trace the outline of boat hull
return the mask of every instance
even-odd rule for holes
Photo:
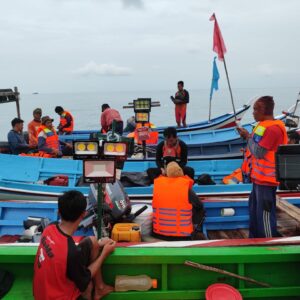
[[[103,267],[104,281],[113,286],[115,277],[120,274],[133,275],[146,274],[158,280],[158,288],[143,292],[128,291],[111,293],[104,299],[111,300],[138,300],[142,299],[147,300],[163,299],[170,300],[179,299],[184,300],[205,299],[205,291],[209,285],[220,282],[228,284],[238,289],[244,299],[284,300],[291,299],[299,299],[300,291],[300,279],[299,275],[300,261],[300,245],[295,246],[274,246],[214,247],[163,248],[129,247],[117,247],[115,251],[105,262]],[[2,299],[33,299],[32,292],[33,262],[38,246],[0,246],[0,260],[1,268],[12,272],[15,276],[15,281],[10,292]],[[242,276],[246,276],[271,285],[268,289],[250,283],[220,274],[192,268],[184,265],[185,260],[192,261],[226,270]]]

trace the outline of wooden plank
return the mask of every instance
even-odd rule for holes
[[[289,215],[289,216],[295,220],[300,223],[300,209],[292,204],[291,204],[285,200],[281,199],[278,195],[276,198],[277,199],[276,204],[277,208]]]

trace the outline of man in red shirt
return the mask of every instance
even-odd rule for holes
[[[28,124],[29,145],[37,147],[38,145],[38,130],[41,125],[41,120],[42,112],[41,108],[37,108],[33,111],[33,115],[34,119]]]
[[[247,145],[250,152],[249,163],[250,161],[250,175],[253,186],[249,199],[249,212],[250,216],[249,233],[250,238],[274,237],[278,236],[276,220],[276,190],[278,185],[275,174],[275,153],[279,145],[287,143],[287,133],[283,122],[279,120],[274,120],[273,112],[274,108],[274,101],[272,96],[265,96],[258,99],[255,103],[253,109],[253,114],[254,118],[258,123],[250,135],[245,128],[237,128],[241,136],[247,140]]]
[[[104,283],[102,278],[101,267],[104,261],[115,248],[115,242],[107,238],[98,241],[95,237],[87,237],[76,246],[72,236],[77,229],[81,221],[85,217],[86,200],[82,193],[75,191],[69,191],[58,198],[58,209],[61,219],[61,223],[52,223],[43,232],[34,263],[33,294],[36,300],[72,299],[91,299],[94,282],[94,299],[100,299],[106,295],[113,291],[113,287],[109,286]]]
[[[114,120],[116,124],[115,128],[115,132],[121,135],[122,135],[123,131],[123,122],[119,112],[117,110],[110,108],[111,107],[107,104],[103,104],[102,107],[102,112],[100,121],[101,125],[101,131],[102,133],[106,133],[112,129],[112,124]]]

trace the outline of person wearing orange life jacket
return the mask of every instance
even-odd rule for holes
[[[251,168],[250,175],[253,186],[249,199],[249,211],[250,215],[249,232],[249,238],[275,237],[278,236],[276,220],[276,190],[278,185],[275,174],[275,153],[279,145],[287,143],[287,133],[283,122],[279,120],[275,120],[273,115],[274,105],[273,97],[269,96],[265,96],[258,99],[255,103],[253,109],[253,116],[258,123],[250,135],[245,128],[238,128],[240,135],[247,140],[248,148],[251,154],[250,158]]]
[[[60,115],[60,122],[57,128],[59,132],[59,135],[65,135],[72,134],[74,127],[74,119],[70,112],[66,111],[60,106],[56,106],[55,108],[55,112],[59,115]]]
[[[38,130],[38,148],[39,152],[43,152],[49,154],[53,157],[61,157],[62,153],[60,147],[59,139],[57,134],[54,128],[52,122],[54,121],[48,116],[43,116],[41,120],[42,124]]]
[[[153,199],[152,203],[153,209],[153,235],[162,239],[170,240],[193,239],[199,238],[198,233],[201,233],[205,213],[203,205],[200,200],[192,189],[194,181],[184,174],[180,166],[175,162],[171,162],[167,165],[166,172],[167,176],[160,176],[154,180],[153,195]]]
[[[188,166],[186,166],[187,162],[188,151],[187,146],[184,142],[177,138],[177,131],[175,127],[169,127],[164,130],[164,140],[157,145],[156,150],[156,162],[157,168],[150,168],[146,171],[151,182],[160,175],[165,175],[165,168],[168,163],[175,160],[180,166],[183,170],[184,174],[189,176],[192,179],[194,179],[194,169]]]
[[[41,108],[36,108],[35,110],[34,108],[33,115],[34,119],[28,124],[29,145],[37,147],[38,143],[38,129],[41,125],[41,120],[42,112]]]

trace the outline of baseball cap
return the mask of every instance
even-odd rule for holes
[[[12,127],[14,127],[16,124],[23,123],[25,122],[21,119],[19,118],[14,118],[11,122]]]
[[[33,114],[42,114],[42,109],[41,108],[37,108],[33,110]]]
[[[50,120],[52,122],[55,120],[53,119],[52,119],[48,116],[43,116],[41,119],[42,124],[44,124],[48,121]]]

